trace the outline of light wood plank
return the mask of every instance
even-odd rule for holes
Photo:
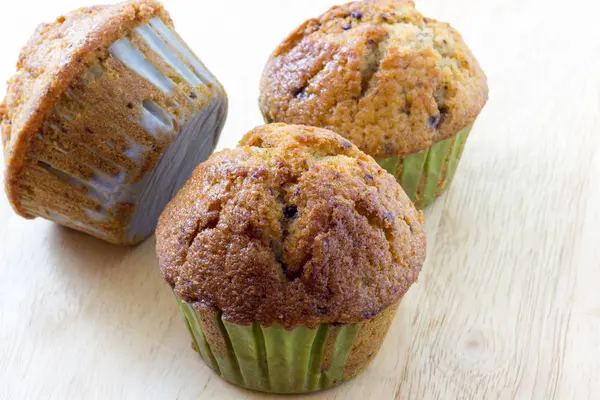
[[[563,2],[504,0],[423,0],[417,3],[423,12],[450,22],[461,32],[488,73],[491,99],[477,122],[450,192],[426,212],[429,244],[427,261],[419,281],[406,296],[380,353],[367,370],[350,383],[309,398],[348,399],[600,399],[600,137],[600,43],[593,3],[582,0]],[[4,197],[0,201],[0,359],[0,398],[95,398],[268,399],[276,397],[241,390],[222,381],[205,366],[189,346],[189,338],[168,288],[162,281],[153,252],[153,239],[134,249],[117,248],[42,220],[26,221],[14,215]],[[230,96],[230,114],[219,148],[234,146],[243,133],[262,122],[257,106],[258,80],[268,54],[285,35],[306,18],[316,16],[331,4],[322,0],[298,1],[290,0],[189,2],[166,0],[179,31],[223,83]],[[4,17],[0,32],[4,55],[0,64],[0,76],[11,76],[19,49],[38,22],[52,20],[58,13],[92,3],[88,1],[62,0],[51,2],[33,1],[2,4]]]

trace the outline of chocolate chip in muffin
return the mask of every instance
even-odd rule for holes
[[[284,214],[285,218],[291,219],[296,217],[298,210],[296,206],[294,205],[288,205],[284,207]]]
[[[302,86],[304,87],[296,88],[292,90],[293,96],[299,99],[305,99],[309,97],[307,93],[305,92],[306,88],[306,86]]]
[[[446,117],[447,112],[447,108],[443,107],[442,107],[438,109],[440,110],[438,115],[433,115],[428,118],[428,124],[433,130],[437,130],[439,127],[444,121]]]
[[[320,315],[328,315],[330,311],[331,310],[327,307],[318,307],[317,309],[317,313]]]
[[[332,8],[316,19],[300,27],[277,48],[265,66],[261,82],[260,107],[263,115],[270,115],[272,121],[325,127],[331,129],[353,142],[359,148],[375,158],[402,157],[425,150],[441,141],[455,136],[475,119],[487,100],[487,80],[482,69],[464,41],[448,24],[424,17],[410,0],[364,0]],[[291,89],[310,80],[310,97]],[[386,136],[393,146],[389,151],[385,144]],[[342,30],[345,25],[352,25],[352,29]],[[293,101],[301,97],[305,101]],[[435,109],[441,109],[438,116]]]
[[[419,214],[392,175],[384,174],[380,166],[354,146],[343,147],[344,139],[331,131],[305,126],[271,124],[253,130],[244,137],[237,148],[219,152],[198,167],[192,178],[162,213],[157,234],[157,252],[164,277],[172,286],[179,298],[208,305],[230,322],[242,324],[258,321],[266,325],[277,323],[289,329],[299,324],[313,327],[320,323],[355,323],[371,317],[397,302],[416,278],[425,256],[425,234],[423,225],[417,222],[415,234],[411,235],[404,220],[393,216],[407,215],[419,222]],[[219,222],[206,230],[207,224],[216,219],[215,202],[219,203]],[[255,171],[263,171],[260,179],[252,179]],[[397,293],[390,292],[390,286],[398,286]]]
[[[428,124],[431,128],[435,130],[438,127],[440,120],[441,119],[439,114],[437,115],[433,115],[428,118]]]

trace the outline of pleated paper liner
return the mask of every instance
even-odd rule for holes
[[[157,219],[166,204],[183,185],[197,165],[208,157],[213,150],[226,117],[227,100],[223,88],[174,30],[156,16],[146,24],[136,27],[128,36],[114,42],[103,56],[81,76],[73,81],[57,102],[40,131],[31,141],[31,160],[20,176],[21,195],[20,204],[30,216],[40,216],[114,243],[135,244],[149,236],[154,230]]]
[[[425,208],[438,198],[451,183],[459,163],[465,143],[472,127],[471,123],[452,138],[438,142],[429,149],[402,157],[380,158],[375,159],[381,166],[394,176],[418,209]]]
[[[312,329],[301,325],[289,331],[278,325],[263,326],[257,322],[247,326],[229,322],[222,319],[222,315],[211,315],[200,312],[191,305],[175,296],[193,339],[193,346],[209,367],[226,380],[236,385],[258,391],[278,393],[302,393],[326,389],[337,385],[357,375],[371,360],[376,354],[389,328],[399,302],[395,303],[373,318],[360,323],[335,325],[323,323]]]

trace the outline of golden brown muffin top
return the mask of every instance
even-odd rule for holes
[[[237,148],[221,151],[199,166],[189,181],[167,207],[160,218],[157,230],[157,252],[163,275],[179,297],[205,312],[222,312],[225,320],[245,324],[255,320],[267,325],[276,323],[289,328],[299,325],[313,326],[318,323],[352,323],[371,318],[402,297],[417,277],[425,258],[425,236],[422,214],[416,210],[394,178],[347,140],[330,131],[313,127],[273,124],[257,128],[245,135]]]
[[[267,121],[294,123],[324,127],[333,130],[354,142],[361,149],[374,157],[402,156],[426,149],[439,141],[453,136],[475,119],[487,100],[488,93],[486,76],[458,32],[446,23],[423,17],[409,0],[367,0],[334,7],[318,18],[306,21],[278,46],[266,64],[261,81],[260,107]]]
[[[5,152],[6,174],[6,190],[11,202],[20,214],[26,215],[17,198],[15,178],[23,165],[31,138],[41,127],[47,115],[73,80],[79,76],[92,64],[105,55],[110,45],[130,32],[134,27],[147,23],[153,16],[160,16],[168,25],[173,23],[160,3],[153,0],[134,0],[115,5],[99,6],[79,9],[58,18],[55,22],[40,24],[22,50],[17,63],[17,73],[9,80],[6,96],[0,108],[0,116],[2,128],[2,140]]]

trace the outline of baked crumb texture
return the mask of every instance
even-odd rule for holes
[[[487,100],[488,91],[486,77],[475,58],[457,31],[448,24],[421,16],[411,0],[374,0],[354,2],[332,8],[320,17],[306,21],[281,43],[271,56],[264,70],[261,82],[260,108],[267,122],[283,122],[316,126],[331,129],[350,140],[366,153],[376,158],[400,157],[426,150],[437,143],[454,136],[473,122]]]
[[[164,277],[183,301],[214,314],[221,312],[223,320],[243,324],[257,321],[264,325],[277,324],[290,328],[300,325],[313,327],[320,323],[357,323],[373,317],[401,298],[417,277],[425,258],[425,233],[421,213],[417,211],[393,177],[348,141],[330,131],[313,127],[273,124],[254,129],[244,137],[237,148],[221,151],[199,166],[185,186],[168,205],[160,218],[157,233],[157,252]]]
[[[251,389],[281,393],[298,393],[328,388],[354,376],[364,368],[376,354],[390,325],[400,300],[417,278],[425,258],[426,239],[422,213],[416,210],[394,178],[349,141],[330,131],[314,127],[273,124],[257,128],[245,135],[237,148],[216,153],[198,167],[186,185],[168,205],[159,220],[157,231],[157,253],[163,276],[173,289],[193,338],[193,345],[208,365],[228,381]]]
[[[0,109],[6,165],[6,189],[10,202],[19,214],[28,218],[39,216],[87,233],[113,243],[135,244],[153,232],[158,216],[164,206],[188,178],[194,167],[212,152],[226,116],[227,100],[223,88],[174,30],[171,19],[160,3],[150,0],[139,0],[108,6],[83,8],[61,17],[52,23],[40,25],[21,53],[17,66],[17,73],[10,79],[6,97]]]

